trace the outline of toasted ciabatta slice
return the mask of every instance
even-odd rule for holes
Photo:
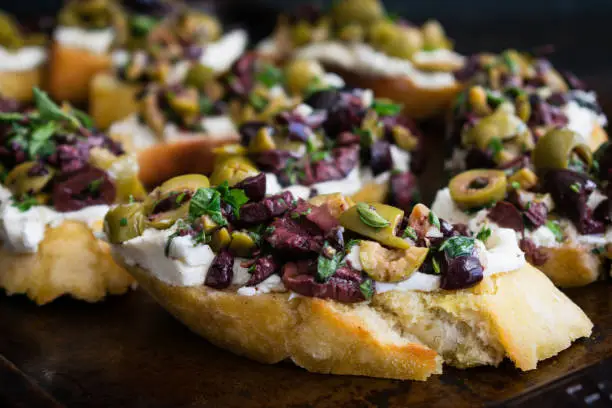
[[[142,85],[137,85],[122,81],[111,73],[105,72],[96,74],[90,85],[89,100],[89,111],[97,127],[101,129],[106,129],[112,124],[125,118],[134,113],[138,112],[139,106],[136,96],[142,89]]]
[[[112,58],[110,53],[97,54],[83,49],[70,47],[54,42],[51,48],[48,84],[48,90],[52,97],[58,100],[63,100],[71,102],[85,102],[88,100],[90,84],[96,74],[108,71],[112,68]]]
[[[43,87],[43,67],[39,67],[26,71],[0,71],[0,95],[6,98],[13,99],[22,102],[26,102],[31,101],[33,96],[32,89],[35,87]]]
[[[308,297],[291,297],[286,293],[243,296],[231,291],[214,290],[204,286],[190,287],[171,286],[151,276],[149,272],[137,266],[126,266],[138,282],[166,309],[191,329],[216,345],[264,363],[274,363],[287,359],[313,372],[370,376],[402,379],[423,380],[442,371],[443,362],[459,367],[482,365],[497,365],[507,356],[521,370],[535,369],[538,361],[551,357],[568,348],[573,340],[591,335],[592,323],[580,308],[555,287],[547,277],[532,266],[526,265],[517,270],[488,277],[475,287],[466,290],[429,292],[411,291],[393,291],[375,295],[370,302],[348,304]]]
[[[63,295],[69,295],[77,299],[93,302],[101,301],[107,294],[116,295],[125,293],[134,283],[133,278],[120,266],[112,258],[108,244],[96,238],[90,228],[84,223],[73,221],[65,221],[57,227],[47,227],[44,238],[35,253],[18,253],[8,250],[0,243],[0,287],[5,289],[8,294],[25,294],[39,305],[46,304]]]

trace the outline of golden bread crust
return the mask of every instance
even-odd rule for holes
[[[32,89],[35,87],[43,87],[43,67],[40,67],[25,71],[18,71],[10,72],[0,71],[0,94],[4,97],[17,100],[21,102],[27,102],[33,99]]]
[[[149,275],[147,271],[135,266],[127,267],[136,279],[160,304],[192,330],[219,346],[268,364],[291,358],[299,366],[315,372],[419,380],[441,372],[442,361],[460,367],[488,364],[496,365],[507,356],[522,370],[534,369],[538,361],[555,355],[567,347],[577,338],[591,335],[592,324],[586,315],[553,285],[547,277],[529,264],[519,270],[487,278],[473,289],[450,292],[388,292],[376,295],[370,303],[348,304],[301,296],[290,299],[287,294],[269,294],[250,297],[227,291],[218,291],[205,287],[173,287]]]
[[[591,134],[591,137],[588,142],[589,146],[593,152],[596,151],[599,146],[608,140],[608,136],[606,131],[598,124],[594,128]]]
[[[125,293],[134,282],[133,278],[120,266],[112,258],[109,245],[95,238],[88,226],[80,222],[64,221],[61,225],[55,228],[48,227],[36,253],[16,253],[6,249],[0,244],[0,287],[5,289],[8,294],[25,294],[39,305],[46,304],[63,295],[69,295],[77,299],[93,302],[101,301],[107,294],[117,295]]]
[[[89,96],[90,84],[96,74],[110,71],[112,67],[112,59],[110,53],[102,54],[97,54],[80,49],[63,46],[55,41],[51,47],[48,85],[50,94],[54,99],[59,101],[80,102],[86,102]]]
[[[381,98],[388,98],[403,105],[403,113],[407,116],[414,119],[425,119],[441,115],[450,107],[453,100],[463,87],[459,82],[455,82],[452,86],[440,88],[425,88],[417,86],[409,77],[386,77],[362,75],[334,66],[326,66],[327,70],[338,73],[349,85],[361,88],[371,89],[376,97]]]
[[[107,128],[112,124],[125,118],[131,114],[138,112],[139,108],[138,102],[136,98],[137,93],[142,89],[141,85],[130,84],[119,79],[113,75],[105,72],[96,75],[90,85],[89,101],[90,113],[98,128],[103,129]],[[125,149],[129,149],[129,144]]]
[[[549,256],[546,262],[537,267],[542,271],[551,279],[556,286],[563,287],[575,287],[587,285],[597,280],[600,274],[602,264],[600,258],[596,255],[591,253],[590,249],[574,243],[569,243],[559,247],[550,248],[542,247],[541,250]]]

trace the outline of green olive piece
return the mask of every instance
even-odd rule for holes
[[[229,232],[227,228],[222,228],[213,232],[210,244],[211,249],[216,253],[225,248],[228,247],[231,241],[231,237]]]
[[[201,90],[205,88],[207,84],[211,83],[214,79],[214,71],[210,68],[201,64],[194,64],[189,70],[186,76],[185,80],[185,84]]]
[[[200,188],[206,188],[210,186],[210,182],[207,176],[196,174],[190,174],[175,177],[164,182],[159,188],[162,194],[168,194],[172,192],[176,192],[189,191],[194,192]]]
[[[118,244],[139,236],[144,232],[145,226],[144,206],[140,203],[133,203],[129,204],[122,204],[112,209],[106,214],[104,222],[104,230],[110,242],[114,244]]]
[[[392,206],[379,203],[374,203],[369,205],[379,216],[388,221],[388,225],[380,228],[373,227],[363,222],[358,210],[358,206],[354,206],[348,209],[340,215],[339,220],[340,224],[346,229],[372,239],[383,245],[395,248],[406,249],[412,247],[409,243],[395,235],[396,231],[404,216],[404,211]]]
[[[568,129],[555,129],[548,132],[538,140],[532,155],[533,162],[537,170],[552,169],[568,169],[570,166],[572,156],[575,152],[590,169],[592,163],[592,152],[584,140],[579,134]]]
[[[366,240],[361,240],[359,247],[359,257],[364,271],[373,279],[377,281],[388,282],[397,282],[407,279],[413,273],[418,270],[425,260],[429,251],[429,248],[413,246],[406,249],[388,249],[383,247],[377,242]]]
[[[306,21],[298,21],[295,25],[290,28],[290,34],[292,43],[297,47],[302,46],[308,44],[311,40],[313,36],[313,29],[310,24]]]
[[[177,29],[180,35],[186,39],[193,38],[193,34],[199,34],[201,38],[207,42],[212,42],[217,40],[221,37],[222,29],[220,23],[215,17],[207,14],[191,10],[182,16],[181,17]]]
[[[47,166],[41,165],[44,168],[38,173],[43,175],[31,175],[29,174],[32,169],[40,164],[33,162],[24,162],[11,170],[8,174],[5,180],[5,184],[12,193],[18,196],[26,194],[35,194],[41,191],[50,181],[53,177],[54,173],[53,169]]]
[[[248,150],[249,153],[254,154],[261,153],[270,150],[276,149],[276,145],[274,139],[272,135],[272,128],[265,126],[258,130],[256,134],[253,138],[249,143]]]
[[[423,47],[423,36],[420,30],[414,27],[410,27],[398,26],[396,36],[394,42],[390,45],[381,49],[387,54],[393,57],[405,59],[411,59],[416,52],[420,51]]]
[[[464,144],[468,145],[475,144],[479,149],[484,150],[488,149],[493,139],[497,138],[503,141],[516,137],[525,132],[529,132],[528,126],[515,115],[507,110],[505,107],[501,106],[492,114],[483,118],[474,126],[466,130],[462,137]]]
[[[178,93],[171,93],[169,96],[168,101],[171,108],[180,115],[183,116],[196,115],[199,111],[199,97],[197,89],[193,88],[188,88]]]
[[[366,27],[374,22],[383,18],[385,14],[385,11],[382,4],[379,0],[343,0],[336,2],[332,10],[332,19],[340,26],[344,26],[350,24],[357,24]]]
[[[324,71],[321,65],[316,60],[301,59],[297,59],[290,62],[286,65],[284,70],[285,74],[287,87],[292,94],[299,95],[303,94],[308,89],[310,85],[314,83],[318,80],[322,80],[324,75]]]
[[[453,200],[461,209],[470,209],[482,207],[504,199],[506,194],[507,182],[506,176],[504,172],[499,170],[486,170],[478,169],[464,172],[452,178],[449,184],[450,193]]]
[[[248,158],[239,156],[231,157],[221,162],[220,165],[216,166],[211,175],[210,180],[213,185],[219,185],[225,181],[231,186],[235,185],[246,178],[257,175],[259,172],[255,165]]]
[[[247,257],[251,255],[256,247],[256,244],[252,237],[246,232],[242,231],[233,231],[231,234],[231,241],[229,245],[229,250],[235,255],[241,257]]]
[[[446,35],[442,26],[438,21],[434,20],[428,20],[421,28],[423,36],[423,46],[427,49],[431,50],[438,49],[446,49],[451,48],[451,44]]]
[[[340,29],[338,33],[338,36],[341,40],[349,42],[359,42],[363,41],[364,37],[364,30],[362,26],[353,23],[345,26]]]

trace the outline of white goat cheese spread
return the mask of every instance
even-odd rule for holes
[[[127,140],[127,145],[131,145],[135,150],[142,150],[162,142],[148,126],[140,121],[137,114],[132,114],[123,120],[115,123],[109,128],[109,133],[114,139],[121,140]],[[237,132],[233,122],[228,115],[206,117],[202,119],[202,126],[207,136],[213,139],[222,138],[226,137]],[[188,139],[194,136],[194,132],[181,131],[175,124],[169,124],[165,126],[163,142],[170,142]]]
[[[12,251],[20,253],[35,253],[44,237],[47,226],[54,228],[59,226],[65,221],[74,221],[81,222],[92,228],[97,224],[101,223],[109,209],[107,205],[90,206],[81,210],[69,212],[58,212],[47,206],[34,206],[23,212],[13,204],[11,191],[0,185],[0,239],[5,247]]]
[[[409,78],[418,86],[435,89],[453,86],[456,82],[452,73],[446,72],[427,72],[417,69],[410,61],[390,56],[378,51],[366,44],[346,44],[335,41],[327,41],[329,42],[312,43],[296,51],[298,57],[308,58],[318,60],[326,64],[335,65],[345,69],[367,75],[378,75],[386,77],[400,76]],[[464,57],[451,51],[446,50],[442,52],[424,52],[419,54],[419,58],[424,58],[441,62],[446,60],[453,63]]]
[[[232,64],[243,54],[248,42],[248,37],[246,31],[242,30],[233,30],[223,36],[216,42],[205,45],[203,52],[200,58],[200,63],[212,69],[217,73],[222,73],[228,71]]]
[[[466,224],[471,232],[476,234],[484,228],[489,228],[492,232],[501,228],[498,225],[487,217],[488,209],[481,210],[474,214],[469,215],[462,211],[453,201],[448,188],[445,188],[437,192],[432,208],[435,214],[449,222]],[[560,219],[559,226],[566,236],[582,244],[591,247],[612,243],[612,228],[608,228],[605,234],[580,235],[570,221],[566,219]],[[525,237],[530,239],[537,247],[559,247],[561,244],[551,229],[547,225],[543,225],[533,230],[525,230]],[[602,198],[596,194],[601,194],[595,190],[588,199],[589,203],[601,202]],[[520,238],[521,233],[515,232],[516,238]]]
[[[29,46],[20,48],[16,50],[10,50],[0,45],[0,71],[5,72],[19,72],[32,70],[38,67],[46,61],[47,55],[45,48],[38,46]]]
[[[55,30],[54,37],[57,42],[67,47],[86,50],[96,54],[104,54],[109,51],[115,37],[114,29],[112,28],[93,30],[76,27],[60,26]]]

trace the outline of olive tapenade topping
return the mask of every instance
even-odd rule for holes
[[[124,155],[119,145],[92,127],[91,119],[84,113],[67,105],[59,107],[43,92],[34,87],[33,95],[36,109],[29,111],[0,113],[0,121],[4,124],[0,138],[0,165],[4,171],[3,183],[13,194],[14,205],[24,212],[34,205],[49,205],[59,212],[75,211],[92,205],[111,204],[117,201],[127,201],[128,197],[143,197],[144,189],[138,180],[134,157]]]

